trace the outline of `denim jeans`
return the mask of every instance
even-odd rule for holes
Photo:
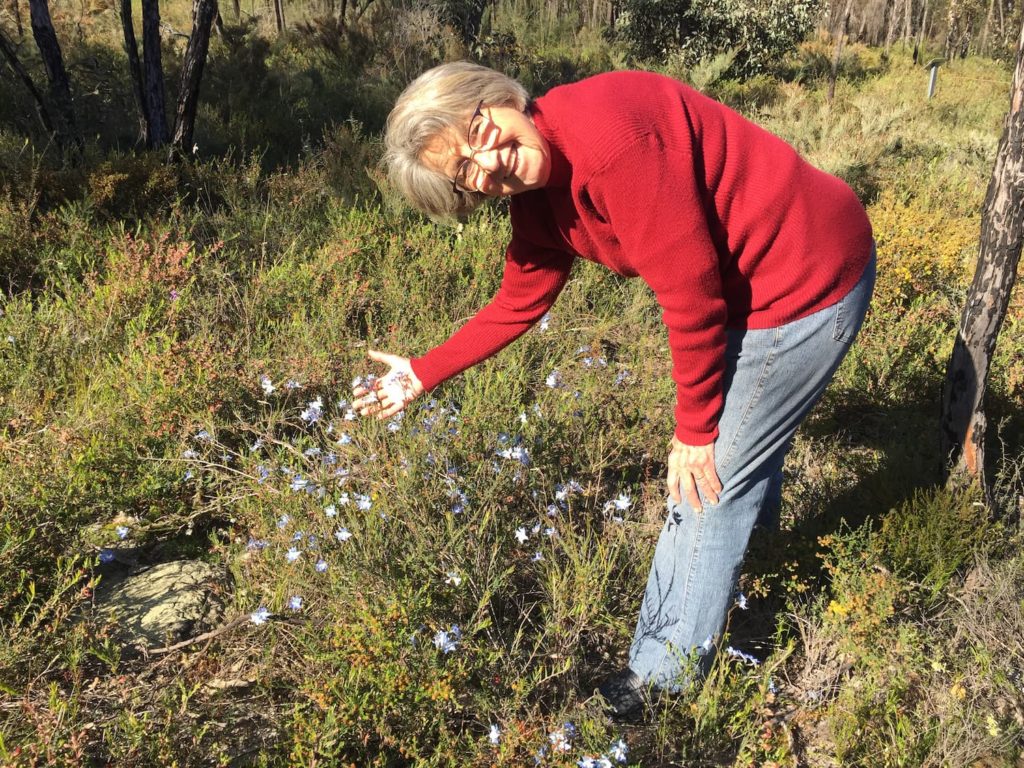
[[[862,323],[875,283],[875,253],[857,284],[839,303],[777,328],[728,331],[723,406],[715,448],[716,467],[723,487],[717,506],[703,501],[704,512],[696,514],[686,501],[668,504],[668,514],[658,541],[630,652],[630,668],[646,683],[674,691],[694,677],[703,676],[709,669],[727,616],[752,528],[778,512],[783,462],[797,428],[821,396],[850,347]]]

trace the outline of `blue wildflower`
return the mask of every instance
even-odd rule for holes
[[[315,565],[315,570],[320,573],[324,573],[328,568],[328,564],[324,559],[319,559]]]
[[[725,650],[728,655],[741,660],[752,666],[757,666],[761,663],[759,659],[749,654],[743,652],[729,645]]]
[[[99,555],[99,559],[101,563],[109,563],[115,561],[115,554],[113,550],[104,548],[100,550]]]
[[[286,558],[288,562],[295,562],[301,556],[301,552],[295,547],[290,547],[286,554]]]
[[[266,622],[272,615],[270,611],[264,606],[260,606],[256,611],[250,614],[250,621],[256,625],[260,625]]]
[[[610,756],[619,763],[623,763],[627,762],[628,756],[628,748],[625,742],[621,738],[611,745],[610,752]]]
[[[269,396],[276,390],[270,378],[266,375],[262,375],[260,378],[260,385],[265,395]]]
[[[297,611],[301,610],[303,602],[303,598],[298,595],[292,595],[287,604],[288,608],[293,611]]]
[[[322,413],[322,399],[318,397],[314,400],[307,403],[307,407],[300,414],[300,418],[307,423],[312,424],[320,420]]]
[[[490,727],[488,736],[489,742],[493,745],[497,746],[500,742],[501,738],[501,730],[497,724],[491,724]]]

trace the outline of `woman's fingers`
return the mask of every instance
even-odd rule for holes
[[[680,503],[681,499],[679,481],[679,474],[670,460],[667,478],[667,489],[670,496],[675,503]]]
[[[687,500],[690,505],[698,514],[703,511],[701,501],[696,486],[695,477],[692,472],[683,472],[683,489]]]

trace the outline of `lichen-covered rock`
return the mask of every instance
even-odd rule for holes
[[[225,577],[224,571],[208,563],[196,560],[180,560],[156,565],[126,577],[108,590],[100,590],[97,597],[99,610],[106,619],[115,622],[118,634],[126,645],[152,647],[176,642],[196,635],[213,627],[220,618],[223,608],[222,594]]]

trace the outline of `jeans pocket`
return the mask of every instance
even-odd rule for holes
[[[833,332],[833,339],[837,342],[851,345],[859,331],[872,296],[875,281],[876,267],[876,259],[873,247],[872,254],[858,283],[841,299],[834,306],[835,312]]]

